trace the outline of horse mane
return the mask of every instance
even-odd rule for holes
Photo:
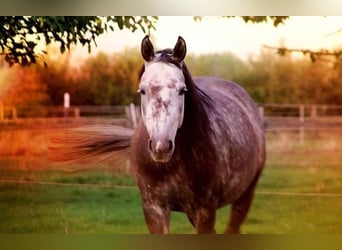
[[[181,139],[180,148],[183,159],[188,166],[192,165],[196,167],[202,166],[202,171],[209,171],[204,175],[208,177],[213,168],[207,167],[202,163],[208,161],[215,165],[217,157],[214,153],[214,145],[212,141],[212,134],[208,112],[215,112],[215,109],[213,101],[209,96],[196,85],[185,63],[183,61],[182,69],[188,91],[185,95],[184,119],[182,127],[179,130],[178,134]]]

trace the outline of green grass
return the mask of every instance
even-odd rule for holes
[[[331,167],[317,166],[317,171],[311,169],[295,166],[267,166],[259,183],[257,191],[267,191],[305,193],[316,193],[318,196],[284,196],[256,194],[252,209],[244,226],[244,232],[257,233],[342,233],[342,197],[333,197],[319,196],[319,194],[334,193],[342,193],[342,167]]]
[[[287,196],[265,194],[261,192],[298,192],[322,194],[327,193],[342,193],[342,176],[341,145],[329,141],[327,147],[327,139],[318,138],[321,142],[311,139],[300,143],[293,137],[282,139],[282,135],[274,135],[267,138],[268,146],[268,158],[265,170],[260,180],[252,207],[247,219],[242,227],[242,232],[247,233],[342,233],[342,197],[308,196]],[[72,234],[94,233],[127,234],[144,234],[148,232],[144,221],[138,189],[126,189],[86,187],[82,186],[61,186],[0,183],[0,233],[49,233]],[[0,179],[8,179],[28,181],[46,181],[58,183],[81,184],[120,185],[130,186],[134,185],[133,179],[127,174],[120,174],[101,169],[71,174],[55,168],[44,158],[17,158],[7,159],[0,159]],[[183,213],[172,213],[171,222],[171,233],[194,233],[194,230]],[[229,213],[229,206],[218,210],[216,228],[218,232],[222,232],[227,224]],[[38,162],[45,167],[35,169],[34,166]],[[323,151],[319,151],[320,145],[324,147]]]
[[[68,187],[38,186],[29,185],[21,186],[1,185],[0,226],[0,232],[13,233],[98,233],[142,232],[143,219],[141,215],[140,206],[139,195],[136,190],[125,190],[123,195],[122,190]],[[136,226],[139,219],[141,226]]]
[[[54,186],[23,184],[2,184],[0,186],[0,233],[7,233],[143,233],[147,233],[141,208],[139,193],[137,189],[119,189],[87,187]],[[342,233],[342,197],[328,197],[275,196],[257,193],[251,210],[247,219],[242,228],[245,233],[338,233]],[[329,167],[315,171],[306,168],[273,166],[269,165],[265,170],[258,187],[257,191],[336,193],[342,191],[342,167]],[[109,172],[87,172],[68,175],[55,171],[51,171],[50,176],[45,170],[41,175],[49,181],[67,183],[96,183],[116,185],[133,185],[133,179],[125,174],[117,176]],[[194,233],[193,229],[183,213],[173,213],[171,221],[171,233]],[[229,207],[218,210],[216,227],[218,232],[222,232],[228,220]],[[25,172],[27,181],[37,179],[40,173],[32,172]],[[24,174],[17,170],[11,173],[12,180]]]

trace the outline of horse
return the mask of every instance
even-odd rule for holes
[[[78,149],[83,149],[82,153],[93,153],[94,155],[106,152],[113,155],[116,150],[129,149],[131,169],[141,194],[142,208],[149,233],[169,234],[170,215],[173,210],[185,213],[197,233],[215,233],[216,210],[231,203],[230,219],[224,233],[240,233],[240,228],[250,209],[256,185],[264,167],[266,154],[263,124],[256,105],[246,91],[236,83],[216,77],[192,77],[184,61],[187,51],[185,39],[179,36],[174,48],[155,51],[148,35],[141,40],[141,54],[144,61],[140,75],[140,81],[138,91],[141,97],[141,118],[134,131],[125,130],[121,137],[108,131],[102,139],[87,140],[78,144]]]

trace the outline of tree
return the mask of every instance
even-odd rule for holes
[[[312,50],[308,49],[288,48],[285,46],[279,46],[277,47],[265,45],[264,48],[275,50],[281,57],[287,54],[292,53],[298,52],[304,55],[308,55],[312,62],[320,61],[324,62],[333,63],[334,67],[341,66],[342,62],[342,49],[329,50],[329,49]],[[271,22],[276,28],[280,24],[284,24],[286,20],[290,18],[289,16],[240,16],[246,23],[250,22],[258,24],[256,23]],[[196,15],[195,20],[200,20],[203,18]],[[223,16],[223,18],[232,18],[237,16]],[[340,29],[335,32],[338,33],[342,31],[342,29]]]
[[[48,103],[49,103],[49,97],[46,93],[46,87],[42,80],[40,76],[40,72],[38,68],[30,67],[31,68],[14,67],[10,68],[6,67],[1,69],[0,73],[5,73],[6,75],[4,79],[8,85],[1,91],[0,96],[1,100],[5,106],[16,107],[18,115],[22,116],[26,116],[41,115],[41,111],[40,108]]]
[[[320,61],[331,62],[329,63],[334,63],[334,66],[337,66],[341,64],[342,58],[342,50],[339,49],[335,50],[322,49],[317,51],[312,50],[308,49],[295,49],[297,48],[291,49],[287,48],[283,46],[279,47],[275,47],[266,45],[264,45],[264,47],[272,50],[276,50],[279,55],[283,56],[289,53],[291,53],[298,52],[303,54],[304,55],[309,55],[310,58],[312,62]]]
[[[37,51],[39,43],[42,42],[47,45],[53,42],[59,43],[61,53],[70,49],[70,46],[80,44],[84,46],[88,46],[88,50],[91,50],[92,43],[96,43],[96,38],[103,33],[109,30],[113,31],[116,29],[129,29],[133,32],[138,29],[140,29],[145,32],[155,28],[153,24],[157,21],[157,17],[137,16],[110,16],[106,17],[90,16],[59,16],[55,17],[43,16],[2,16],[0,19],[0,51],[9,65],[18,64],[25,66],[35,63],[39,57],[45,63],[43,54],[47,54],[45,50]]]
[[[60,44],[60,51],[62,54],[65,50],[69,50],[71,45],[75,45],[80,44],[84,46],[88,46],[88,50],[91,50],[92,43],[96,43],[96,38],[100,35],[109,30],[113,31],[116,29],[128,29],[133,32],[139,28],[145,33],[155,28],[154,25],[158,19],[156,16],[146,17],[148,16],[109,16],[105,17],[93,16],[8,16],[2,16],[0,19],[0,54],[3,55],[9,65],[18,64],[24,66],[36,63],[38,58],[45,64],[44,55],[46,51],[37,49],[40,43],[50,44],[52,42],[56,42]],[[271,21],[275,27],[284,22],[289,16],[242,16],[241,18],[246,22],[258,23]],[[203,18],[195,15],[194,20],[200,20]],[[234,16],[225,16],[225,18],[231,18]]]
[[[24,66],[33,64],[40,58],[45,65],[44,55],[47,52],[43,49],[38,50],[39,44],[43,44],[47,45],[53,42],[59,43],[61,53],[70,49],[70,46],[80,44],[87,47],[90,52],[92,43],[96,43],[96,38],[100,35],[109,30],[113,31],[116,29],[128,29],[133,32],[139,28],[145,33],[156,27],[154,25],[158,19],[155,15],[150,17],[144,16],[108,16],[106,17],[92,16],[2,16],[0,19],[0,54],[3,55],[9,65],[18,64]],[[244,21],[256,23],[265,22],[272,22],[275,27],[284,22],[289,16],[240,16]],[[203,18],[195,15],[194,20],[200,20]],[[223,18],[231,18],[234,16],[226,16]]]
[[[276,27],[280,24],[282,24],[290,17],[288,16],[240,16],[246,23],[250,22],[255,23],[272,22],[275,27]],[[194,17],[195,21],[201,21],[202,19],[202,17],[200,16],[196,16]],[[223,16],[223,18],[234,18],[237,16]]]

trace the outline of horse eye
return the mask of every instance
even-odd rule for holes
[[[145,95],[146,93],[144,89],[138,89],[138,91],[136,91],[142,95]]]
[[[179,90],[179,95],[184,95],[186,91],[187,92],[188,91],[186,87],[183,87],[183,88]]]

